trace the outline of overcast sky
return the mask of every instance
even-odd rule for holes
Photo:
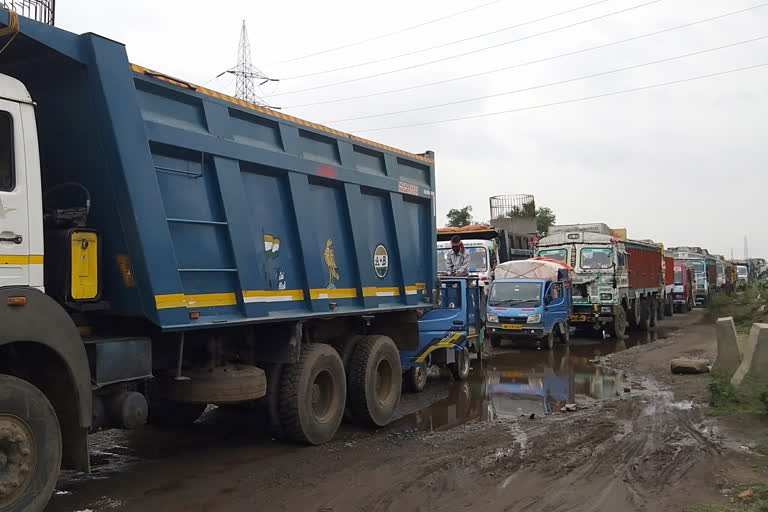
[[[130,61],[230,94],[235,91],[231,76],[211,79],[235,64],[241,21],[247,22],[254,64],[270,76],[283,79],[260,89],[260,94],[288,113],[413,152],[436,151],[438,226],[443,226],[448,209],[471,204],[476,220],[489,219],[488,197],[495,194],[533,193],[539,206],[552,207],[559,223],[604,222],[613,227],[627,227],[630,238],[650,238],[672,245],[700,245],[727,256],[743,257],[743,236],[749,237],[750,256],[768,257],[768,130],[768,67],[606,98],[440,124],[373,131],[367,130],[524,108],[768,63],[768,39],[668,62],[564,84],[421,111],[345,122],[340,120],[486,96],[612,70],[768,36],[768,6],[691,27],[546,62],[404,92],[330,104],[298,107],[313,102],[345,98],[486,72],[620,40],[759,5],[763,0],[666,0],[543,35],[538,34],[649,2],[645,0],[610,0],[546,20],[405,57],[306,78],[290,77],[381,59],[494,31],[597,2],[593,0],[500,0],[463,14],[370,42],[290,62],[283,61],[392,32],[485,4],[491,0],[390,0],[386,2],[284,0],[280,1],[114,0],[62,0],[57,3],[57,26],[76,32],[95,32],[126,44]],[[362,81],[292,94],[295,90],[342,81],[409,66],[416,68]],[[522,38],[527,39],[428,65],[423,63]]]

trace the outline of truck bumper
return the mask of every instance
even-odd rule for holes
[[[500,336],[504,338],[514,338],[518,337],[533,338],[539,338],[543,337],[548,333],[543,326],[539,326],[533,325],[529,326],[525,324],[520,324],[522,328],[513,330],[509,329],[502,329],[499,324],[486,324],[486,335]]]

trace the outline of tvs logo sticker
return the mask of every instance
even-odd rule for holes
[[[386,248],[383,244],[380,244],[375,247],[373,259],[374,269],[377,276],[382,279],[388,274],[389,266],[389,261],[388,252]]]

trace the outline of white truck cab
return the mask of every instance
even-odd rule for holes
[[[43,229],[40,166],[34,107],[30,94],[21,82],[8,76],[0,74],[0,287],[13,286],[32,286],[43,290]]]
[[[495,244],[495,240],[462,240],[465,250],[470,254],[469,272],[470,276],[477,277],[479,284],[483,289],[486,294],[493,279],[493,271],[498,261]],[[452,250],[450,241],[439,241],[437,244],[437,267],[438,273],[443,273],[447,272],[446,256],[448,252]]]

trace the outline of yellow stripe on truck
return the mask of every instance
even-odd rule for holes
[[[0,265],[20,265],[39,264],[43,264],[44,260],[43,255],[0,255]]]

